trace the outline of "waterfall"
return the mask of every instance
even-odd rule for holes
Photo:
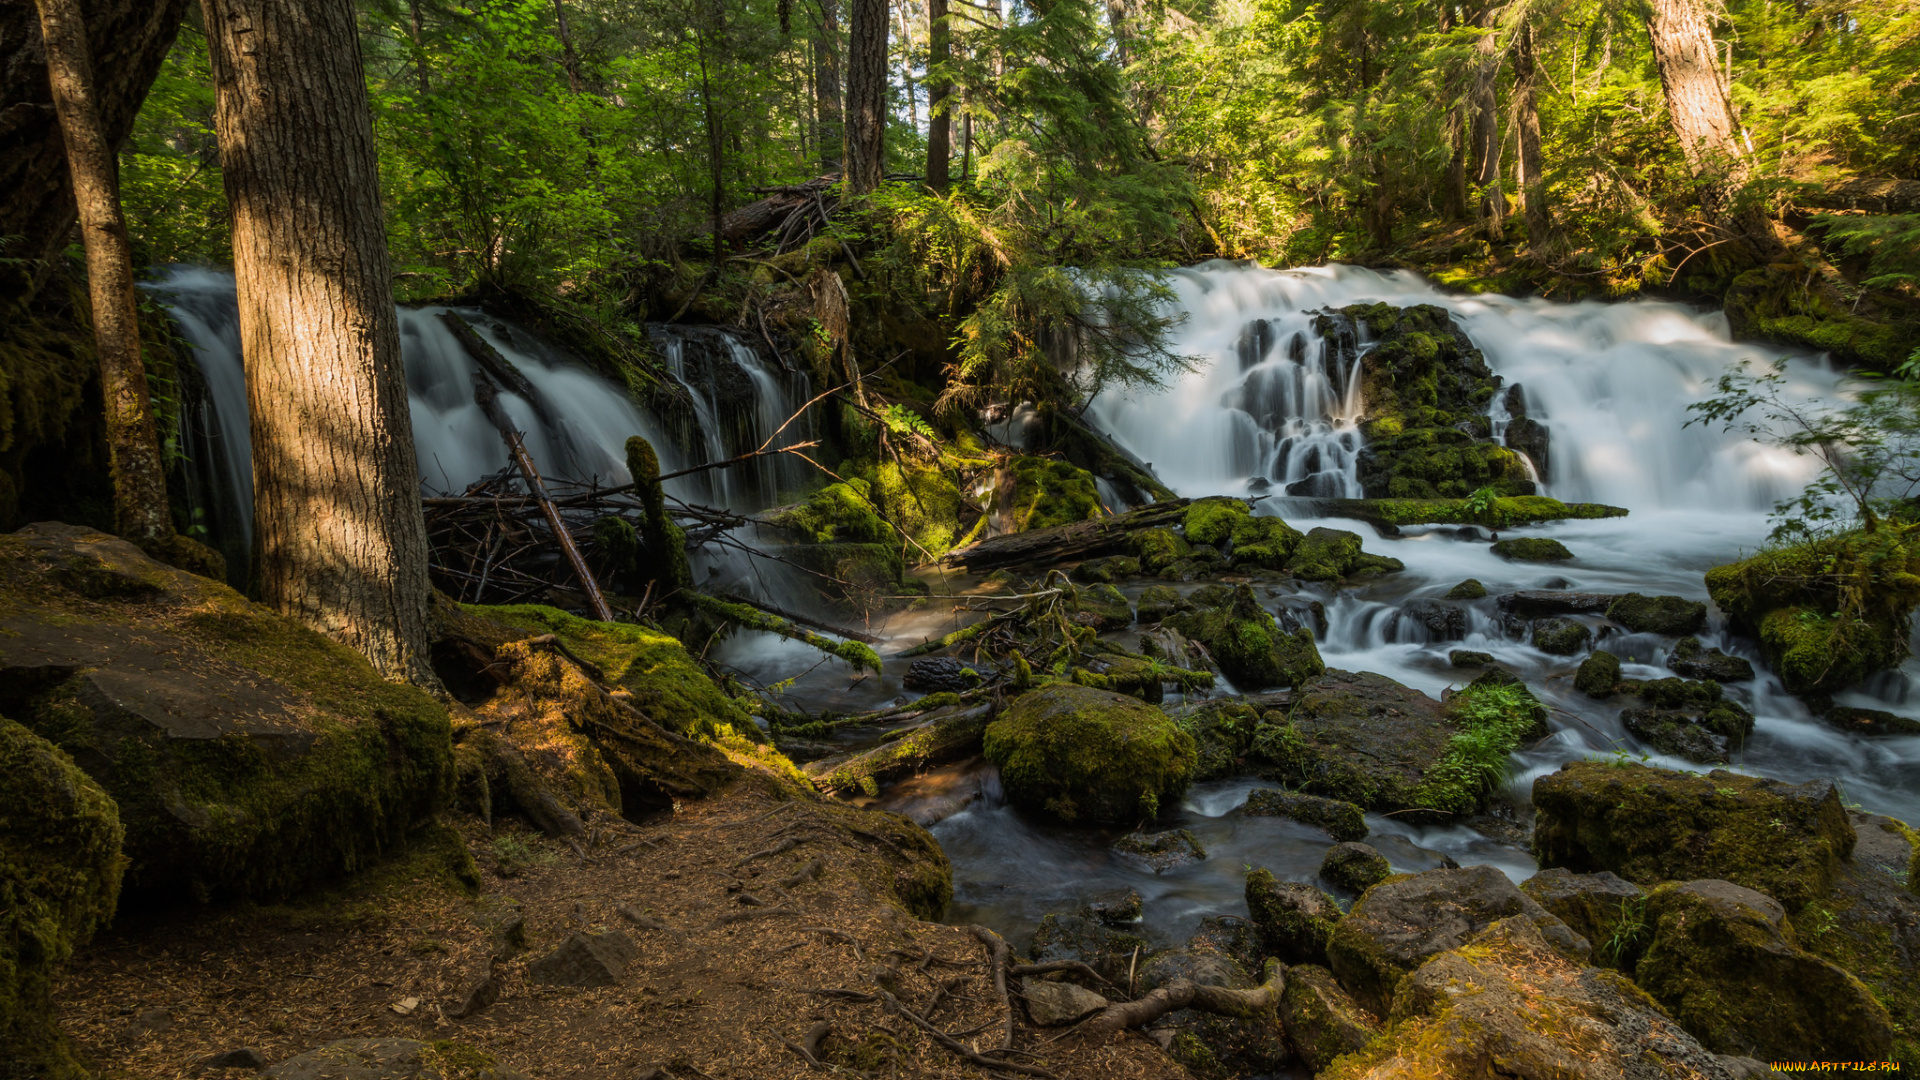
[[[500,397],[543,475],[614,485],[629,482],[623,443],[635,433],[652,440],[665,472],[731,456],[759,447],[809,396],[806,377],[767,362],[738,332],[709,327],[648,326],[649,335],[667,360],[674,384],[655,394],[650,409],[639,408],[625,388],[518,326],[475,309],[431,306],[399,309],[400,336],[418,464],[425,489],[454,493],[509,464],[503,441],[471,397],[475,364],[438,316],[454,309],[526,377],[546,408],[508,391]],[[252,535],[251,466],[247,401],[233,275],[198,267],[175,267],[147,286],[168,307],[194,351],[202,393],[184,409],[180,444],[189,457],[189,499],[228,548],[246,552]],[[783,456],[669,482],[669,491],[688,499],[714,497],[735,508],[757,509],[799,486],[805,476]],[[812,429],[804,419],[780,435],[779,446],[806,438]],[[679,416],[678,404],[689,404],[692,416]],[[232,507],[231,520],[218,509]]]
[[[1707,425],[1686,426],[1688,405],[1709,395],[1715,379],[1741,359],[1765,365],[1784,350],[1730,341],[1724,316],[1657,301],[1559,303],[1545,300],[1447,295],[1411,272],[1382,273],[1345,265],[1274,272],[1251,264],[1215,261],[1169,275],[1186,322],[1174,331],[1173,350],[1208,362],[1161,391],[1101,395],[1088,418],[1153,467],[1166,484],[1185,495],[1283,489],[1285,494],[1359,495],[1355,472],[1360,435],[1353,422],[1363,413],[1353,364],[1338,345],[1350,329],[1322,320],[1325,313],[1356,303],[1433,304],[1446,308],[1509,386],[1522,385],[1530,416],[1551,428],[1553,470],[1547,493],[1569,501],[1598,501],[1637,509],[1764,510],[1800,489],[1816,468],[1810,460]],[[1799,355],[1789,369],[1791,391],[1809,398],[1835,396],[1840,376],[1822,361]],[[1503,396],[1496,396],[1489,417],[1502,427],[1508,419]],[[1355,353],[1366,351],[1365,327],[1351,327]]]

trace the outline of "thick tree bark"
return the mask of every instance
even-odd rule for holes
[[[1452,149],[1445,175],[1443,193],[1443,216],[1450,221],[1457,221],[1466,217],[1468,203],[1466,185],[1467,157],[1466,121],[1463,106],[1457,105],[1448,111],[1445,121],[1446,135]]]
[[[1719,66],[1707,16],[1697,0],[1650,0],[1647,9],[1647,24],[1673,128],[1687,162],[1694,175],[1703,211],[1710,220],[1726,219],[1762,259],[1781,252],[1782,246],[1766,216],[1756,209],[1735,210],[1735,196],[1751,175],[1751,162],[1736,127],[1724,75]]]
[[[1469,99],[1471,118],[1470,140],[1474,183],[1479,188],[1476,213],[1489,239],[1498,242],[1504,239],[1505,196],[1501,189],[1501,160],[1504,147],[1497,100],[1497,80],[1501,59],[1492,11],[1490,7],[1480,23],[1488,31],[1476,44],[1472,87]]]
[[[951,119],[948,102],[952,92],[952,82],[944,70],[951,60],[951,34],[949,22],[948,0],[927,0],[929,27],[929,54],[927,83],[929,103],[929,117],[926,174],[926,183],[939,192],[948,188],[951,151]]]
[[[252,427],[256,558],[263,602],[365,654],[386,677],[437,686],[427,660],[430,591],[426,546],[369,110],[352,0],[202,0],[217,101],[216,122],[232,225],[240,327]]]
[[[842,164],[842,143],[845,135],[841,96],[842,91],[840,75],[838,9],[837,0],[820,0],[821,19],[818,37],[814,45],[817,136],[822,172],[827,173],[838,172]]]
[[[562,58],[564,70],[568,76],[570,91],[577,95],[584,92],[584,86],[580,71],[578,56],[574,47],[566,10],[562,0],[553,0],[556,17],[557,36],[562,46]]]
[[[64,247],[77,213],[45,61],[38,16],[33,3],[0,4],[0,235],[21,237],[0,251],[0,256],[40,261]],[[131,131],[136,114],[174,40],[188,0],[90,0],[85,6],[85,38],[92,47],[95,107],[103,137],[116,153]],[[0,267],[0,278],[15,276]]]
[[[1531,247],[1536,253],[1553,245],[1553,229],[1551,207],[1544,180],[1544,165],[1536,97],[1537,67],[1530,24],[1522,23],[1517,33],[1514,48],[1515,85],[1513,93],[1519,159],[1517,182]]]
[[[887,74],[886,54],[890,25],[887,0],[852,0],[850,13],[845,152],[845,185],[848,195],[858,195],[878,189],[884,173],[884,135],[887,112],[886,104]]]
[[[149,547],[173,536],[163,463],[143,364],[130,242],[119,198],[116,153],[101,124],[84,21],[77,0],[37,0],[50,84],[63,135],[86,251],[92,317],[103,392],[117,531],[124,537]]]

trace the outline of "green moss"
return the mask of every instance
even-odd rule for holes
[[[1571,560],[1574,554],[1556,539],[1538,537],[1524,537],[1497,541],[1490,547],[1494,553],[1508,560],[1526,562],[1545,562]]]
[[[1251,517],[1236,523],[1231,535],[1232,543],[1231,555],[1235,566],[1255,566],[1270,569],[1280,569],[1288,565],[1290,559],[1301,546],[1304,539],[1302,534],[1277,517]]]
[[[1547,709],[1516,677],[1498,669],[1487,672],[1446,701],[1446,712],[1460,730],[1449,738],[1441,759],[1427,771],[1412,796],[1416,805],[1459,815],[1469,814],[1484,806],[1491,792],[1506,776],[1514,749],[1547,735]]]
[[[1551,521],[1596,519],[1627,516],[1626,508],[1590,503],[1567,504],[1544,495],[1496,496],[1489,504],[1470,498],[1432,499],[1389,499],[1331,500],[1325,508],[1332,516],[1345,516],[1397,526],[1432,524],[1478,524],[1496,528],[1506,528]]]
[[[1581,663],[1575,674],[1574,686],[1577,691],[1590,697],[1602,699],[1612,696],[1621,681],[1621,666],[1617,657],[1605,650],[1596,650]]]
[[[1914,960],[1888,920],[1886,911],[1863,901],[1873,890],[1856,891],[1843,885],[1831,898],[1812,903],[1794,919],[1798,944],[1809,952],[1841,967],[1865,983],[1888,1013],[1896,1036],[1890,1056],[1906,1069],[1920,1068],[1920,979],[1915,979]],[[1868,873],[1856,867],[1851,873]]]
[[[1160,709],[1119,694],[1067,684],[1053,684],[1017,698],[985,732],[984,752],[998,766],[1010,800],[1047,810],[1064,820],[1130,823],[1154,816],[1186,787],[1196,769],[1197,755],[1193,738],[1177,727]]]
[[[1532,620],[1530,640],[1535,648],[1552,655],[1563,656],[1574,656],[1591,641],[1592,632],[1585,624],[1573,619],[1562,617],[1549,617]]]
[[[1155,528],[1140,531],[1134,534],[1131,543],[1143,569],[1149,572],[1159,572],[1180,559],[1188,557],[1191,553],[1191,545],[1168,528]]]
[[[849,543],[866,544],[887,544],[897,542],[897,533],[881,516],[871,500],[871,486],[864,480],[855,478],[839,483],[835,483],[815,492],[802,504],[770,513],[767,518],[769,522],[815,544]]]
[[[1353,532],[1317,527],[1298,542],[1297,548],[1285,564],[1285,569],[1296,577],[1310,581],[1334,581],[1349,577],[1365,576],[1374,573],[1395,571],[1405,568],[1399,560],[1370,555],[1363,552],[1361,538]]]
[[[1362,1010],[1339,985],[1330,971],[1317,965],[1299,965],[1288,969],[1281,1008],[1289,1033],[1305,1064],[1316,1075],[1327,1071],[1338,1058],[1363,1050],[1378,1032],[1377,1022]]]
[[[1259,721],[1256,712],[1243,702],[1228,700],[1183,708],[1173,715],[1174,723],[1194,738],[1197,752],[1197,765],[1193,779],[1197,782],[1233,775],[1241,768],[1241,758],[1247,752]]]
[[[1256,867],[1247,872],[1244,895],[1252,921],[1259,929],[1265,948],[1292,962],[1321,963],[1325,961],[1328,943],[1337,928],[1340,909],[1332,897],[1309,886],[1278,882],[1270,871]]]
[[[1797,265],[1777,264],[1747,270],[1735,278],[1724,297],[1725,311],[1736,335],[1800,345],[1834,354],[1837,359],[1858,363],[1883,372],[1894,371],[1908,356],[1920,340],[1910,318],[1870,318],[1857,312],[1857,300],[1850,302],[1829,286],[1805,275]]]
[[[1228,498],[1210,498],[1193,501],[1187,509],[1183,526],[1186,538],[1189,542],[1223,546],[1230,540],[1236,526],[1252,517],[1251,511],[1242,500]]]
[[[1607,609],[1606,618],[1631,631],[1679,637],[1698,632],[1705,624],[1707,611],[1704,604],[1674,596],[1648,597],[1635,592],[1618,597]]]
[[[1482,599],[1488,594],[1484,585],[1476,579],[1465,579],[1450,589],[1445,598],[1449,600],[1471,600]]]
[[[1026,456],[1013,459],[1011,465],[1014,481],[1013,493],[1009,510],[1014,532],[1058,526],[1098,518],[1104,514],[1093,475],[1063,460]]]
[[[657,454],[648,439],[635,435],[627,440],[625,446],[627,464],[638,495],[643,503],[642,539],[652,565],[651,577],[674,589],[685,589],[691,586],[691,572],[686,558],[684,533],[666,512]]]
[[[1125,596],[1112,584],[1095,584],[1071,588],[1068,605],[1075,613],[1074,620],[1102,631],[1125,629],[1133,622],[1133,611]]]
[[[57,1080],[77,1080],[90,1074],[79,1065],[54,1019],[51,999],[52,979],[75,949],[112,918],[121,881],[123,832],[113,800],[58,747],[0,715],[0,1059],[21,1074]]]
[[[1207,647],[1224,674],[1243,690],[1300,685],[1325,671],[1311,631],[1303,626],[1290,634],[1283,632],[1272,615],[1260,607],[1249,586],[1236,586],[1230,603],[1172,616],[1165,622]]]
[[[910,540],[919,559],[932,560],[949,552],[961,538],[959,523],[962,496],[952,477],[938,465],[904,458],[905,466],[890,460],[884,461],[876,468],[872,495],[873,501]]]
[[[1362,806],[1338,799],[1267,789],[1256,789],[1250,792],[1242,811],[1245,816],[1282,816],[1323,829],[1336,841],[1345,842],[1362,840],[1369,834]]]
[[[1770,611],[1760,620],[1759,635],[1762,651],[1791,694],[1830,694],[1847,688],[1875,672],[1895,665],[1908,654],[1905,639],[1864,620],[1850,619],[1804,607],[1790,607]]]

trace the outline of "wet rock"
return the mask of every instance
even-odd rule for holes
[[[975,669],[954,657],[923,657],[912,661],[902,681],[902,686],[907,690],[926,693],[943,692],[964,692],[981,684],[982,677]]]
[[[1207,856],[1206,850],[1189,830],[1178,829],[1152,834],[1136,832],[1122,837],[1113,844],[1113,851],[1146,865],[1157,875],[1177,867],[1205,860]]]
[[[1057,960],[1076,960],[1088,965],[1110,983],[1122,987],[1127,986],[1129,967],[1137,967],[1136,959],[1148,953],[1147,943],[1143,937],[1112,928],[1094,919],[1072,915],[1050,914],[1042,919],[1034,934],[1030,955],[1037,964]]]
[[[1185,789],[1198,760],[1193,738],[1180,729],[1158,708],[1122,694],[1070,684],[1052,684],[1019,696],[986,730],[983,742],[984,755],[999,767],[1007,796],[1016,803],[1045,810],[1066,821],[1123,822],[1150,818]]]
[[[1586,625],[1572,619],[1560,617],[1534,619],[1530,627],[1530,641],[1534,647],[1551,655],[1568,656],[1574,655],[1588,646],[1592,638],[1592,632]]]
[[[1655,633],[1670,636],[1684,636],[1697,632],[1706,624],[1706,604],[1675,596],[1647,596],[1631,592],[1618,598],[1605,612],[1607,619],[1631,631],[1641,633]]]
[[[1133,549],[1143,570],[1150,573],[1159,573],[1180,560],[1189,558],[1193,552],[1190,543],[1165,527],[1137,531],[1132,538]]]
[[[1356,533],[1317,526],[1304,537],[1284,568],[1289,574],[1306,581],[1333,581],[1351,578],[1363,578],[1404,569],[1404,564],[1399,560],[1367,553],[1362,550],[1362,540]]]
[[[1490,667],[1495,663],[1495,659],[1490,653],[1467,650],[1452,650],[1449,654],[1449,661],[1452,666],[1458,668]]]
[[[1636,694],[1645,707],[1625,710],[1621,718],[1628,730],[1660,751],[1705,764],[1728,763],[1730,750],[1743,746],[1755,723],[1753,715],[1743,706],[1724,697],[1719,683],[1666,678],[1657,680],[1624,683],[1622,687]]]
[[[1571,763],[1535,781],[1532,798],[1536,814],[1533,848],[1542,868],[1559,866],[1581,873],[1609,870],[1644,887],[1709,874],[1770,895],[1792,912],[1829,895],[1837,873],[1854,848],[1857,838],[1832,781],[1820,780],[1799,785],[1716,770],[1703,776],[1626,763],[1588,761]]]
[[[1021,979],[1022,995],[1026,1001],[1028,1012],[1034,1023],[1042,1027],[1054,1027],[1071,1025],[1106,1008],[1109,1001],[1100,995],[1068,982],[1051,982],[1033,978]]]
[[[1646,891],[1608,871],[1591,874],[1576,874],[1562,867],[1544,869],[1520,885],[1521,890],[1591,943],[1596,964],[1629,971],[1646,944],[1645,903]]]
[[[1488,593],[1485,587],[1479,580],[1470,578],[1462,581],[1451,588],[1445,596],[1446,600],[1475,600],[1484,598]]]
[[[1188,597],[1197,610],[1167,618],[1166,623],[1207,648],[1222,672],[1240,688],[1247,691],[1286,686],[1298,686],[1325,671],[1311,631],[1303,627],[1286,634],[1271,614],[1261,607],[1249,586],[1241,585],[1230,591],[1205,586]]]
[[[1574,557],[1572,552],[1557,540],[1541,537],[1527,537],[1495,541],[1490,548],[1497,556],[1516,562],[1549,562],[1570,560]]]
[[[1676,642],[1666,661],[1667,668],[1686,678],[1724,682],[1751,681],[1756,675],[1751,663],[1743,658],[1728,655],[1718,649],[1706,650],[1696,637],[1685,637]]]
[[[1486,1074],[1478,1063],[1497,1062],[1501,1075],[1578,1080],[1732,1080],[1749,1074],[1749,1066],[1715,1055],[1665,1015],[1620,973],[1573,964],[1548,943],[1531,920],[1511,917],[1494,923],[1469,941],[1468,946],[1432,957],[1399,986],[1392,1015],[1420,1037],[1386,1041],[1341,1080],[1385,1080],[1389,1077],[1454,1078]]]
[[[1204,916],[1194,934],[1188,939],[1187,948],[1191,950],[1210,950],[1227,956],[1249,971],[1258,969],[1265,954],[1258,928],[1250,920],[1234,916],[1216,916]]]
[[[1654,891],[1647,906],[1653,927],[1650,944],[1636,966],[1636,981],[1709,1049],[1767,1059],[1886,1060],[1892,1049],[1893,1031],[1887,1012],[1860,981],[1836,965],[1795,946],[1783,908],[1770,897],[1725,881],[1705,880],[1662,886]]]
[[[490,973],[472,983],[463,994],[458,995],[458,1004],[446,1014],[451,1017],[457,1019],[469,1017],[477,1014],[498,1001],[502,988],[498,979]]]
[[[1139,600],[1138,617],[1142,623],[1159,622],[1175,614],[1191,610],[1191,606],[1177,590],[1168,585],[1151,585],[1143,591]]]
[[[1112,556],[1088,560],[1074,568],[1070,576],[1076,581],[1091,584],[1106,584],[1139,576],[1143,570],[1139,559],[1128,556]]]
[[[210,1069],[244,1069],[252,1071],[259,1071],[266,1068],[266,1062],[259,1050],[249,1047],[243,1047],[214,1054],[202,1059],[201,1066]]]
[[[1277,880],[1268,870],[1257,868],[1247,874],[1245,896],[1252,918],[1267,952],[1289,963],[1326,963],[1328,942],[1342,916],[1341,908],[1332,897],[1309,885]]]
[[[1430,805],[1421,789],[1427,774],[1444,758],[1449,738],[1459,730],[1442,705],[1426,695],[1377,674],[1331,671],[1301,688],[1283,723],[1264,723],[1257,729],[1250,753],[1270,764],[1261,774],[1305,793],[1347,801],[1371,810],[1398,810]]]
[[[631,938],[618,930],[598,933],[576,932],[551,953],[527,964],[526,971],[529,981],[550,985],[589,987],[618,985],[624,976],[626,967],[638,953]]]
[[[1838,869],[1829,896],[1792,917],[1799,947],[1841,966],[1866,984],[1887,1011],[1896,1031],[1893,1056],[1908,1072],[1920,1066],[1920,892],[1920,876],[1910,830],[1902,823],[1884,816],[1848,811],[1858,839],[1851,858]]]
[[[1595,650],[1581,663],[1575,674],[1574,685],[1576,690],[1589,697],[1603,699],[1613,696],[1622,677],[1620,661],[1612,653],[1602,650]]]
[[[1260,719],[1252,703],[1255,699],[1223,697],[1195,704],[1180,705],[1169,712],[1179,725],[1194,737],[1199,761],[1194,776],[1195,782],[1245,773],[1241,757],[1247,752]]]
[[[1705,727],[1698,717],[1686,713],[1667,710],[1635,708],[1622,711],[1620,718],[1626,730],[1658,752],[1701,764],[1726,764],[1730,762],[1728,738]]]
[[[1523,416],[1510,421],[1504,437],[1507,446],[1524,454],[1532,460],[1542,481],[1549,480],[1549,429],[1546,425],[1530,417]]]
[[[1386,857],[1369,845],[1352,842],[1338,843],[1328,851],[1320,867],[1320,876],[1332,884],[1356,893],[1361,893],[1391,875],[1391,867]]]
[[[1426,630],[1430,641],[1455,641],[1466,637],[1467,620],[1465,611],[1457,606],[1429,599],[1414,599],[1403,604],[1400,610],[1399,617],[1417,624]]]
[[[1325,1071],[1335,1058],[1359,1051],[1379,1033],[1380,1021],[1362,1009],[1338,983],[1331,972],[1323,966],[1302,964],[1288,968],[1280,1006],[1282,1021],[1304,1064],[1315,1074]]]
[[[1497,867],[1483,866],[1462,869],[1438,870],[1392,879],[1375,886],[1334,926],[1327,943],[1328,965],[1361,1006],[1385,1016],[1393,1004],[1395,984],[1430,958],[1466,944],[1471,937],[1501,920],[1518,917],[1530,922],[1553,949],[1574,962],[1584,962],[1590,954],[1590,943],[1517,888]]]
[[[1529,618],[1542,616],[1603,613],[1617,598],[1615,594],[1553,590],[1525,590],[1501,595],[1496,601],[1497,609],[1503,613]]]
[[[408,1039],[346,1039],[329,1043],[287,1060],[261,1074],[261,1080],[463,1080],[526,1080],[522,1074],[499,1066],[488,1053],[460,1043],[448,1042],[430,1044]]]
[[[1242,811],[1246,816],[1271,816],[1286,817],[1323,829],[1337,841],[1356,841],[1366,837],[1369,831],[1362,808],[1350,802],[1311,795],[1267,789],[1256,789],[1249,794]]]
[[[1142,898],[1136,890],[1129,888],[1121,888],[1099,892],[1089,896],[1080,909],[1080,915],[1111,925],[1122,925],[1136,922],[1142,917]]]
[[[1155,1023],[1150,1033],[1166,1039],[1171,1055],[1199,1077],[1227,1077],[1269,1074],[1289,1063],[1291,1056],[1276,1010],[1240,1018],[1179,1009]],[[1156,954],[1140,971],[1139,989],[1146,993],[1183,979],[1198,985],[1246,991],[1257,984],[1250,972],[1227,956],[1211,950],[1173,949]]]
[[[1844,706],[1834,706],[1822,714],[1822,719],[1838,729],[1864,735],[1909,735],[1920,734],[1920,721],[1888,711]]]
[[[1111,584],[1095,584],[1074,589],[1068,606],[1074,611],[1072,621],[1092,627],[1101,632],[1124,629],[1133,623],[1133,612],[1124,595]]]

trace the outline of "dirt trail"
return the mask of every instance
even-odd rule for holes
[[[198,1064],[210,1055],[246,1046],[273,1063],[334,1039],[365,1037],[457,1040],[535,1078],[770,1078],[854,1072],[881,1077],[973,1077],[1003,1075],[966,1062],[872,996],[881,987],[967,1046],[989,1050],[1001,1040],[1008,1012],[994,988],[988,950],[964,928],[919,921],[904,912],[898,898],[923,895],[930,861],[888,837],[891,817],[783,794],[753,778],[644,827],[615,823],[584,856],[510,827],[490,831],[473,817],[452,822],[481,869],[479,897],[458,886],[447,869],[454,839],[372,871],[333,894],[275,907],[181,910],[156,917],[126,916],[75,960],[57,995],[63,1024],[110,1080],[220,1075]],[[1030,1026],[1016,998],[1013,1046],[1031,1052],[1011,1059],[1068,1078],[1179,1078],[1188,1075],[1148,1040],[1129,1032],[1098,1042]],[[578,932],[624,932],[638,949],[617,985],[585,989],[537,984],[526,968]],[[454,1018],[500,946],[499,926],[517,910],[526,944],[495,965],[499,1000],[468,1018]],[[817,1070],[793,1049],[823,1020],[831,1025]]]

